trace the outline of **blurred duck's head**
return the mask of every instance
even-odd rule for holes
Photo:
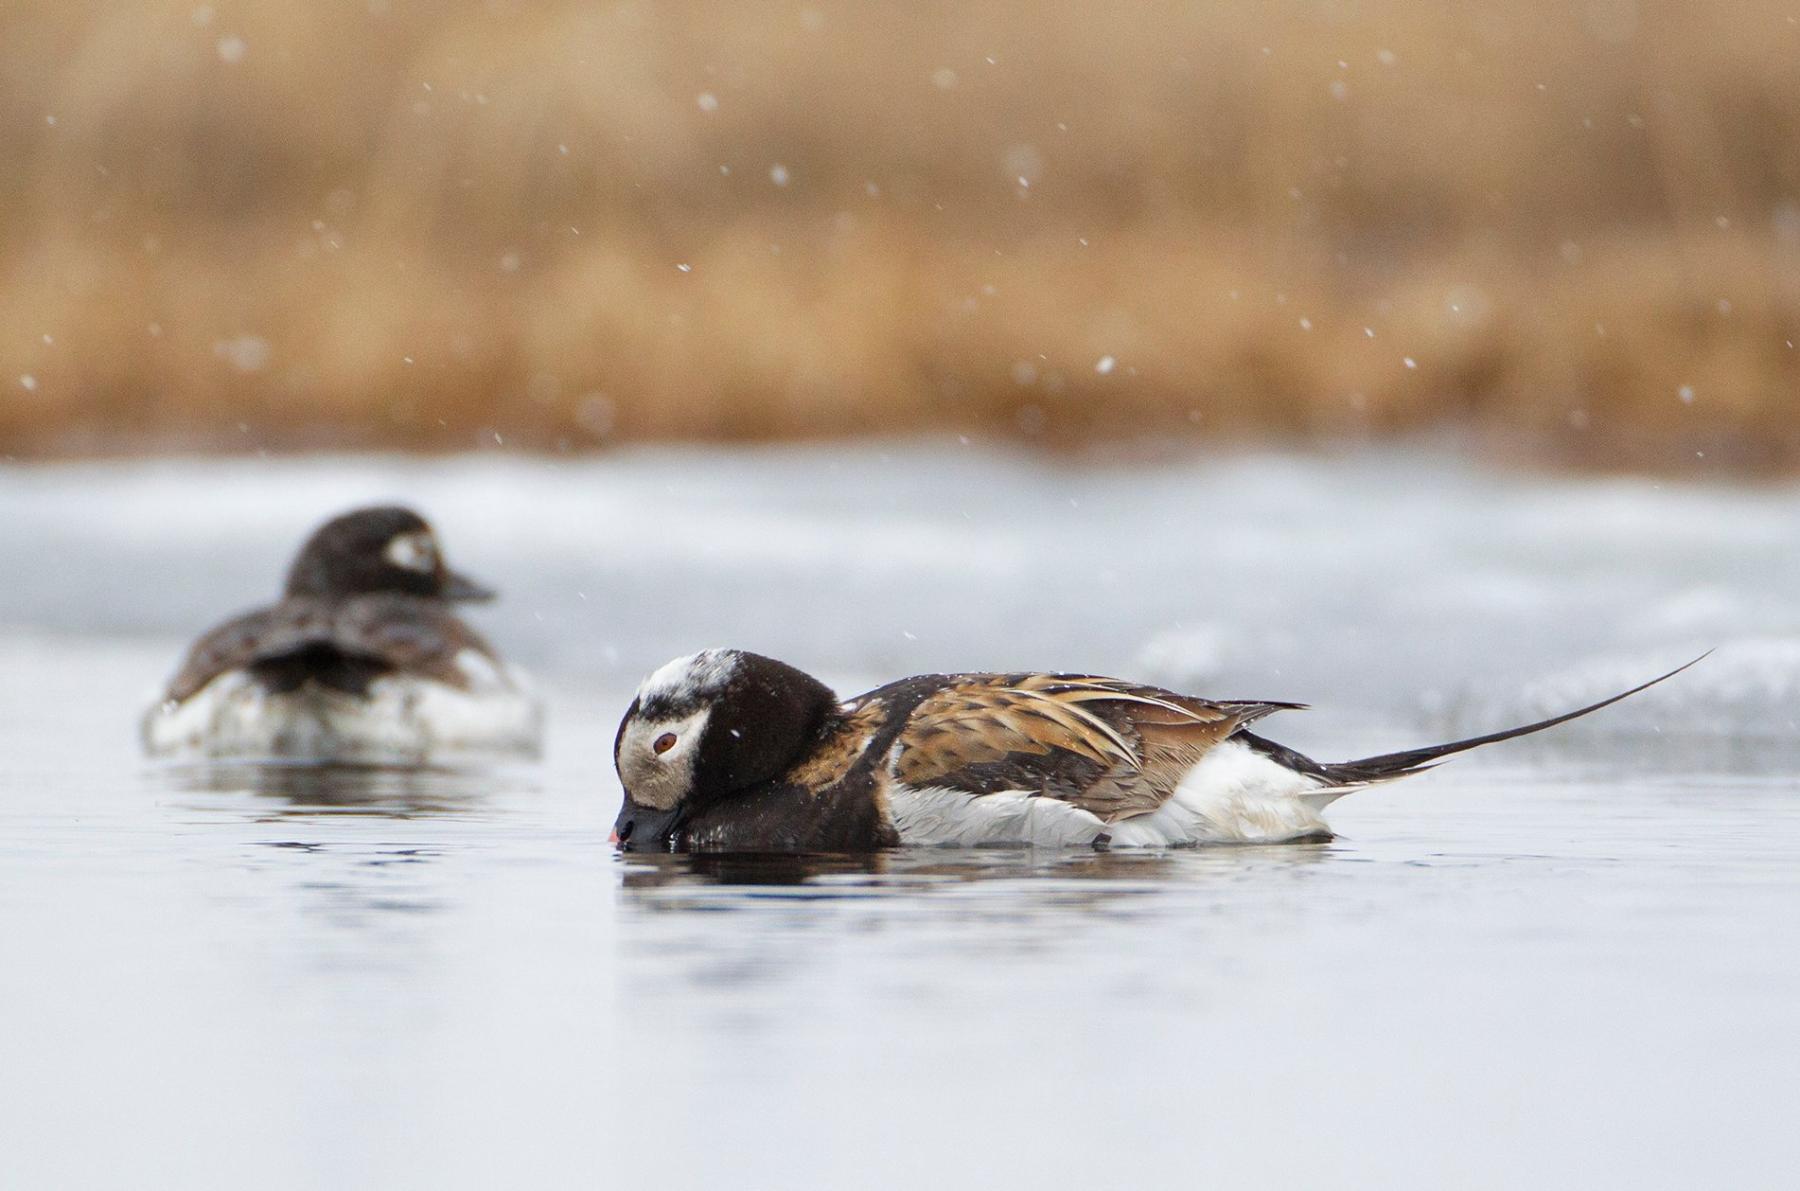
[[[290,597],[340,598],[373,593],[391,593],[449,600],[491,600],[491,590],[447,568],[433,530],[419,514],[399,506],[378,506],[355,510],[327,521],[306,540],[288,573],[285,594]]]

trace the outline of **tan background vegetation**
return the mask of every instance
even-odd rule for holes
[[[1453,425],[1512,452],[1606,463],[1788,467],[1800,456],[1800,10],[1790,2],[1634,0],[1117,1],[528,3],[400,0],[180,4],[9,0],[0,27],[0,454],[378,446],[575,448],[659,438],[744,439],[918,432],[1013,436],[1061,444],[1276,435],[1312,439]]]

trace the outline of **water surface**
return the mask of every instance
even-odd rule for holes
[[[1790,1018],[1800,995],[1800,765],[1794,741],[1800,491],[1500,476],[1433,455],[1231,459],[1117,470],[912,447],[885,452],[647,453],[578,464],[358,459],[0,470],[0,549],[24,563],[0,587],[0,1020],[0,1185],[262,1185],[1043,1186],[1047,1185],[1786,1186],[1799,1155],[1800,1053]],[[730,640],[817,668],[847,692],[908,670],[1043,665],[1129,673],[1223,696],[1305,699],[1319,710],[1270,721],[1270,735],[1332,757],[1398,747],[1592,693],[1720,645],[1714,659],[1618,714],[1338,804],[1334,843],[1148,855],[928,851],[861,860],[618,860],[604,842],[619,797],[607,757],[617,716],[640,674],[673,653]],[[453,560],[508,592],[480,624],[543,676],[554,710],[546,765],[486,774],[151,769],[137,758],[131,718],[190,632],[268,594],[297,538],[323,513],[372,497],[406,497],[436,514]]]

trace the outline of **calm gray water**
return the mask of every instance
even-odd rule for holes
[[[1800,1051],[1792,1016],[1800,997],[1800,490],[1498,475],[1430,453],[1244,457],[1118,468],[913,447],[723,453],[642,452],[565,465],[509,459],[178,462],[0,470],[0,1021],[0,1186],[1171,1186],[1789,1186],[1800,1154]],[[1707,663],[1616,712],[1338,804],[1333,844],[1152,855],[923,853],[813,866],[620,862],[604,844],[618,796],[608,757],[615,720],[640,674],[671,655],[718,642],[753,646],[815,669],[847,690],[919,669],[1040,666],[1122,673],[1222,696],[1305,700],[1318,709],[1270,722],[1270,735],[1328,756],[1387,750],[1599,695],[1719,646]],[[481,625],[544,678],[554,710],[545,766],[480,776],[156,771],[138,760],[130,721],[192,632],[270,594],[298,537],[327,512],[396,496],[434,513],[454,562],[507,591]]]

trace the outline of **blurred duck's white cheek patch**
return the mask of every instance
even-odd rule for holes
[[[396,536],[390,541],[384,551],[384,557],[392,564],[403,569],[421,572],[430,572],[435,569],[437,560],[435,546],[429,535],[421,533],[409,533]]]
[[[622,783],[633,802],[660,810],[670,810],[692,791],[697,747],[704,734],[711,711],[709,706],[682,718],[637,719],[629,724],[620,740],[618,766]],[[664,735],[674,736],[674,742],[658,753],[655,742]]]

